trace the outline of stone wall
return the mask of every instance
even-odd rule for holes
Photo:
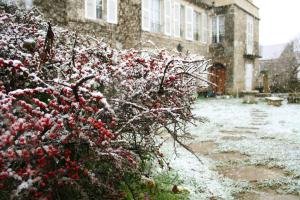
[[[129,48],[136,47],[140,44],[141,40],[142,24],[141,18],[142,14],[142,9],[141,0],[121,0],[119,4],[119,15],[118,20],[119,18],[116,34],[118,45],[119,43],[122,48]]]
[[[62,25],[66,25],[67,23],[67,0],[53,0],[49,1],[45,0],[34,0],[33,2],[34,6],[35,6],[43,13],[45,17],[51,19],[56,23],[58,23]]]
[[[215,4],[218,8],[218,6],[235,5],[249,14],[253,15],[254,17],[259,18],[259,13],[258,8],[254,5],[252,1],[246,0],[212,0],[215,1]]]
[[[147,41],[149,40],[155,44],[158,48],[165,49],[175,52],[177,51],[177,48],[179,44],[182,48],[182,52],[187,53],[197,54],[202,56],[209,57],[208,46],[207,44],[202,43],[199,41],[189,41],[185,39],[181,38],[176,38],[158,33],[143,32],[142,35],[142,41]],[[153,48],[153,45],[149,43],[145,43],[142,47],[149,48]]]
[[[53,0],[49,1],[43,0],[34,0],[33,3],[44,15],[47,18],[53,23],[57,24],[61,26],[65,26],[74,31],[84,34],[88,34],[94,37],[99,38],[104,38],[102,39],[113,47],[117,47],[116,31],[117,33],[117,25],[108,23],[106,21],[101,19],[93,20],[85,18],[85,0]]]
[[[225,91],[228,93],[232,93],[231,88],[233,87],[234,69],[234,35],[232,31],[233,29],[234,31],[234,11],[233,6],[225,6],[216,9],[216,14],[219,15],[224,15],[225,17],[225,39],[223,43],[215,44],[211,44],[210,47],[210,58],[212,59],[213,63],[219,63],[226,67],[226,76]]]
[[[239,7],[235,7],[235,18],[234,35],[235,39],[234,44],[234,52],[235,56],[234,61],[234,86],[232,89],[234,93],[238,93],[245,89],[245,85],[244,87],[245,79],[245,65],[246,63],[243,55],[244,55],[246,48],[246,31],[247,15],[241,10],[237,8]]]
[[[107,23],[105,19],[97,19],[93,20],[85,18],[85,0],[54,0],[50,1],[40,0],[34,0],[34,5],[38,7],[46,17],[52,20],[56,23],[63,26],[67,26],[72,30],[98,38],[102,38],[107,43],[116,48],[129,48],[137,46],[141,40],[141,0],[119,0],[118,9],[118,24],[113,24]]]
[[[234,31],[234,87],[232,88],[232,92],[235,93],[239,92],[245,89],[245,67],[246,63],[252,63],[254,68],[253,79],[253,89],[254,89],[256,85],[256,81],[257,81],[255,77],[259,75],[258,68],[258,59],[255,57],[256,55],[252,58],[246,58],[245,55],[246,50],[247,26],[247,17],[248,13],[243,10],[242,10],[237,6],[235,6]],[[259,40],[258,33],[258,19],[254,17],[254,54],[258,52],[259,52],[259,48],[258,41]]]

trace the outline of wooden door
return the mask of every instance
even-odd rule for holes
[[[210,81],[216,85],[217,86],[212,86],[212,89],[213,93],[220,95],[221,95],[225,94],[225,90],[226,74],[226,68],[222,65],[216,65],[211,68],[211,73],[215,75],[214,76],[210,76]]]

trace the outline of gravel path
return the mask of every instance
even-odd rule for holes
[[[171,166],[185,179],[184,187],[188,188],[191,192],[191,199],[195,200],[202,199],[216,199],[267,200],[300,200],[300,105],[291,105],[285,104],[280,107],[272,107],[263,102],[253,105],[242,104],[240,99],[231,99],[227,100],[199,100],[195,106],[194,113],[198,116],[206,118],[206,122],[190,128],[193,139],[185,142],[202,158],[202,163],[198,162],[190,153],[180,148],[177,149],[177,156],[170,151],[172,144],[170,143],[165,146],[166,153],[170,159]]]

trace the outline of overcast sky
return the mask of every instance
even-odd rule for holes
[[[279,44],[288,42],[296,36],[300,34],[300,0],[254,0],[255,5],[257,5],[260,9],[260,19],[261,17],[260,26],[260,41],[261,45],[266,45]]]

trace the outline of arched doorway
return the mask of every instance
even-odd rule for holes
[[[212,91],[214,94],[221,95],[225,94],[225,90],[226,74],[226,68],[223,64],[219,63],[215,63],[211,68],[211,69],[210,73],[215,74],[210,76],[210,81],[216,85],[217,86],[212,86]]]

